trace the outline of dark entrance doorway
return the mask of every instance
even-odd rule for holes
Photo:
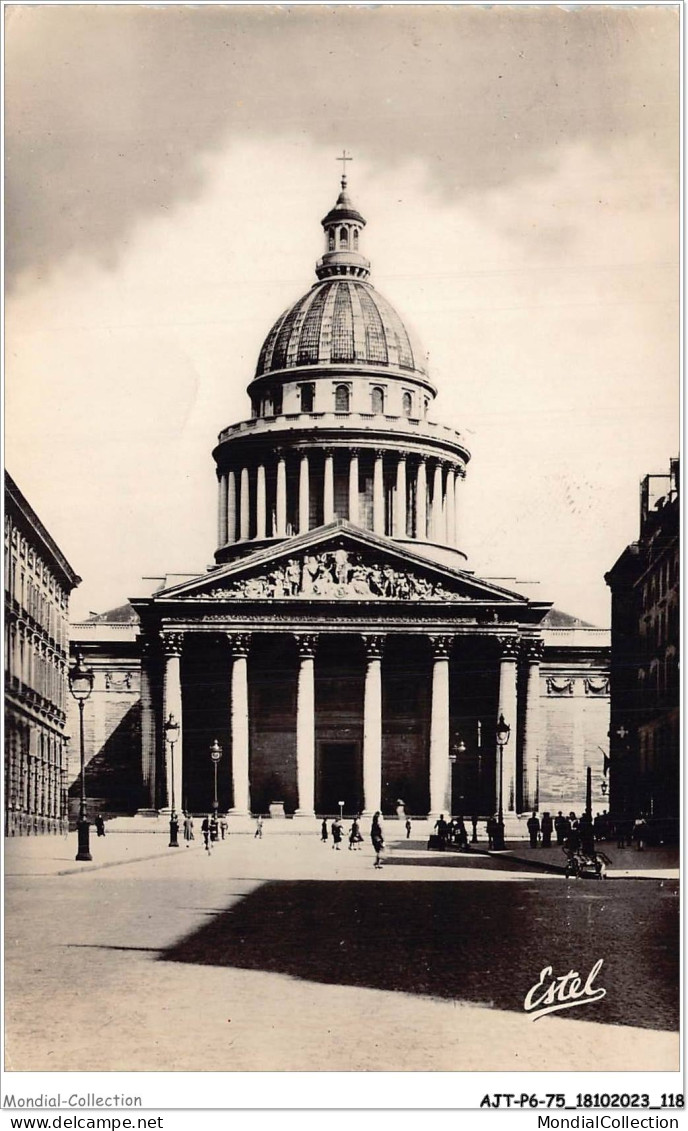
[[[344,813],[349,816],[360,812],[361,803],[360,788],[358,784],[359,776],[360,757],[359,742],[334,742],[328,741],[319,743],[318,772],[318,791],[317,808],[319,813],[338,814],[340,801],[344,802]]]

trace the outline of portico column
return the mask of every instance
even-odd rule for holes
[[[301,454],[299,469],[299,513],[298,528],[299,534],[303,534],[309,530],[310,515],[310,493],[309,470],[309,453],[304,450]]]
[[[524,717],[522,761],[523,770],[522,785],[523,812],[539,808],[539,766],[540,744],[539,717],[540,682],[540,663],[544,650],[544,642],[540,639],[531,639],[523,642],[523,653],[527,667],[526,674],[525,708]]]
[[[463,469],[457,468],[454,474],[454,543],[457,548],[462,548],[465,544],[462,515],[463,489],[462,483],[464,475]]]
[[[371,816],[381,809],[382,749],[382,696],[381,661],[385,638],[381,635],[363,635],[366,660],[363,717],[363,801],[364,815]]]
[[[257,469],[256,492],[256,539],[265,539],[267,532],[266,480],[265,466],[261,463]]]
[[[402,453],[399,457],[397,465],[396,484],[394,533],[397,538],[406,538],[407,516],[406,479],[406,456]]]
[[[237,517],[236,496],[236,478],[234,470],[228,471],[227,486],[227,542],[231,544],[235,543],[237,539],[237,530],[236,521]]]
[[[299,667],[297,681],[296,726],[297,796],[297,809],[295,815],[313,817],[315,810],[315,708],[314,685],[314,659],[318,636],[311,634],[295,634],[299,658]]]
[[[454,469],[450,466],[447,471],[446,492],[446,510],[447,528],[446,532],[447,544],[454,548],[456,544],[455,485]]]
[[[359,456],[358,449],[352,449],[350,454],[349,471],[349,503],[348,510],[349,522],[355,525],[359,525]]]
[[[434,470],[431,515],[431,540],[434,542],[442,542],[441,532],[442,520],[442,464],[437,460]]]
[[[504,759],[502,785],[503,806],[504,812],[515,813],[516,791],[517,716],[517,662],[519,647],[518,637],[499,637],[498,640],[500,651],[499,686],[499,698],[497,712],[497,720],[501,714],[511,729],[510,740],[504,748]],[[499,798],[499,754],[497,751],[496,782],[496,798]]]
[[[219,546],[224,546],[227,540],[227,507],[228,481],[226,472],[221,472],[218,476],[218,542]]]
[[[184,634],[180,632],[162,632],[162,638],[165,664],[163,686],[163,734],[165,766],[165,808],[171,810],[174,793],[174,807],[178,813],[182,805],[183,760],[183,731],[181,675],[180,664]],[[164,727],[171,714],[179,725],[179,732],[173,751],[170,743],[166,741]],[[174,772],[174,790],[173,787],[173,770]]]
[[[286,473],[286,465],[285,458],[283,453],[278,453],[276,491],[276,537],[286,537],[287,496]]]
[[[249,487],[249,472],[247,467],[243,467],[241,471],[240,488],[240,539],[243,541],[249,538],[250,521],[249,502],[250,498]]]
[[[247,659],[250,646],[250,633],[226,633],[231,649],[231,688],[230,711],[232,793],[233,801],[231,811],[232,815],[243,816],[250,812],[249,782],[249,732]]]
[[[151,670],[152,656],[152,644],[148,641],[143,641],[141,648],[141,668],[140,685],[141,707],[141,759],[142,779],[145,792],[145,808],[156,809],[156,781],[155,716],[153,702]]]
[[[416,538],[420,540],[426,540],[427,536],[427,484],[426,461],[425,457],[421,457],[418,465],[416,487]]]
[[[437,818],[441,813],[448,814],[451,807],[449,792],[450,779],[449,766],[449,654],[453,640],[453,636],[430,636],[433,653],[430,735],[430,816]]]
[[[331,523],[334,519],[334,459],[332,450],[328,449],[325,452],[324,470],[323,507],[323,518],[324,524]]]
[[[380,450],[375,450],[373,482],[373,532],[384,535],[385,529],[384,500],[383,465],[383,452]]]

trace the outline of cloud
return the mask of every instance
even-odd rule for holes
[[[294,8],[236,7],[46,6],[8,9],[6,53],[7,270],[10,283],[32,285],[69,255],[88,257],[111,271],[126,253],[138,225],[202,196],[209,157],[234,142],[301,138],[336,153],[343,145],[384,173],[418,160],[438,201],[458,202],[556,170],[561,148],[579,142],[604,152],[615,141],[643,137],[653,168],[676,170],[678,135],[678,10],[674,8],[528,8],[299,6]],[[541,238],[556,245],[570,238],[564,220],[544,230]],[[262,176],[276,180],[289,175],[283,166],[265,168]]]

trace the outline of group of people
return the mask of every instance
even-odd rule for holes
[[[463,816],[461,815],[446,820],[443,813],[435,823],[434,827],[439,843],[439,848],[443,849],[448,845],[454,845],[462,849],[469,849],[469,839]],[[474,816],[471,820],[472,832],[471,843],[478,843],[477,831],[478,817]]]
[[[593,818],[586,812],[579,817],[572,810],[567,816],[560,810],[553,820],[549,812],[544,812],[540,821],[535,811],[527,821],[530,846],[548,848],[552,847],[552,834],[556,836],[556,846],[575,852],[579,851],[591,856],[595,854],[595,842],[615,840],[620,849],[634,843],[638,850],[643,850],[647,842],[648,826],[644,818],[613,820],[606,810]]]
[[[331,834],[332,840],[332,849],[339,851],[343,842],[345,833],[344,824],[341,817],[335,817],[328,828],[328,818],[323,818],[321,826],[321,842],[327,843]],[[374,868],[382,868],[381,856],[384,848],[384,839],[381,814],[378,810],[372,818],[370,836],[376,856]],[[360,850],[364,840],[360,823],[360,815],[356,815],[353,819],[348,834],[348,850],[353,851]],[[407,821],[407,836],[410,835],[410,821]]]
[[[224,840],[228,833],[228,824],[225,815],[219,816],[215,813],[204,815],[201,827],[205,850],[210,853],[212,844],[220,839]],[[188,848],[190,841],[195,840],[193,819],[190,813],[184,813],[183,830],[184,840]]]

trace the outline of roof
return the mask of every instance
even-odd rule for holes
[[[327,278],[316,284],[277,319],[266,338],[260,353],[255,376],[259,378],[268,373],[299,368],[305,366],[336,364],[359,364],[394,369],[426,376],[423,354],[390,303],[365,280],[356,278],[340,279]]]
[[[5,501],[6,511],[22,519],[27,531],[31,532],[36,548],[43,558],[62,579],[68,593],[82,581],[64,555],[8,472],[5,472]]]

